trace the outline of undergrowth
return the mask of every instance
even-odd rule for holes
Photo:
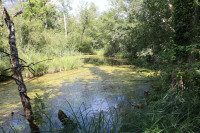
[[[195,96],[192,96],[194,92],[188,92],[181,94],[177,96],[176,93],[177,90],[170,90],[166,93],[164,94],[160,92],[155,91],[151,90],[150,93],[151,100],[150,104],[143,109],[136,109],[131,113],[128,114],[124,120],[124,123],[121,129],[121,132],[136,132],[140,133],[145,132],[152,133],[165,132],[163,133],[182,132],[199,132],[200,128],[200,114],[198,110],[200,107],[199,97]]]
[[[176,58],[168,58],[169,52],[163,54],[166,56],[159,56],[160,59],[155,60],[155,62],[148,62],[146,58],[139,58],[133,62],[136,63],[134,64],[144,67],[150,68],[160,72],[159,75],[155,75],[152,77],[148,77],[152,80],[151,84],[152,88],[149,93],[149,104],[142,109],[136,109],[132,112],[127,115],[123,120],[123,125],[121,128],[120,132],[155,133],[161,132],[166,133],[176,133],[193,132],[195,133],[200,131],[200,115],[199,111],[200,105],[200,89],[199,85],[200,81],[200,76],[199,72],[200,66],[198,58],[195,59],[191,62],[184,61],[180,61]]]

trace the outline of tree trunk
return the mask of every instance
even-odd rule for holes
[[[174,43],[179,45],[180,46],[186,46],[190,44],[191,44],[192,40],[194,36],[193,34],[194,32],[194,20],[195,10],[194,1],[192,0],[174,0],[173,2],[174,12],[173,19],[175,34],[174,39]]]
[[[63,13],[64,21],[65,32],[65,36],[67,39],[67,33],[68,35],[67,30],[66,18],[65,13]]]
[[[32,111],[31,106],[30,99],[27,95],[27,90],[23,80],[22,73],[22,68],[20,63],[19,62],[18,52],[16,44],[15,33],[14,23],[13,22],[6,9],[7,8],[2,8],[2,14],[4,18],[4,20],[8,28],[9,32],[9,41],[11,56],[11,60],[15,77],[17,86],[18,84],[18,89],[21,100],[24,110],[27,120],[28,120],[31,131],[32,132],[39,132],[39,127],[34,123],[34,119],[32,115],[33,114]],[[22,11],[17,13],[12,17],[16,17],[17,15],[22,13]]]
[[[81,36],[80,37],[80,44],[82,44],[83,36],[86,28],[85,27],[84,25]]]
[[[200,8],[199,4],[196,8],[196,12],[195,23],[198,24],[199,23],[200,15]],[[200,0],[197,1],[200,2]]]
[[[47,15],[46,13],[45,20],[45,28],[47,29],[48,28],[47,19]]]
[[[23,5],[24,1],[22,0],[20,0],[21,9],[25,8],[24,7]]]
[[[22,34],[22,26],[20,26],[20,46],[22,46],[23,39]]]

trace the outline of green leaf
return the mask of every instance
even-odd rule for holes
[[[199,76],[200,74],[200,70],[196,70],[196,72]]]

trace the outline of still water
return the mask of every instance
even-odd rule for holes
[[[57,111],[61,109],[70,116],[73,117],[73,111],[79,115],[82,109],[82,115],[88,116],[97,114],[97,115],[101,112],[117,112],[120,117],[121,117],[130,110],[135,109],[129,104],[132,102],[142,103],[145,102],[143,92],[150,89],[150,84],[147,77],[154,73],[150,70],[136,67],[129,62],[125,60],[119,60],[112,58],[107,58],[100,56],[84,56],[83,60],[85,65],[77,69],[65,71],[53,74],[47,74],[41,77],[34,78],[28,79],[24,79],[28,90],[28,95],[32,100],[36,95],[36,93],[41,96],[46,107],[45,112],[50,123],[41,126],[44,131],[46,130],[48,131],[49,126],[57,128],[62,126],[57,117]],[[5,131],[16,130],[20,132],[29,131],[28,125],[25,118],[23,116],[23,111],[20,99],[18,95],[17,87],[13,81],[9,81],[0,84],[0,132],[4,129]],[[13,116],[11,116],[11,112],[15,112]]]

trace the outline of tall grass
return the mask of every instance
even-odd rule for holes
[[[74,51],[65,51],[65,53],[63,56],[53,55],[48,54],[40,52],[37,52],[34,48],[30,50],[27,48],[26,50],[20,49],[19,50],[19,57],[25,61],[27,62],[23,64],[26,66],[29,66],[33,69],[29,69],[25,68],[25,71],[24,69],[23,74],[27,77],[40,76],[46,73],[52,73],[59,72],[72,69],[77,68],[83,64],[81,57],[81,53]],[[3,53],[0,58],[0,73],[7,76],[10,75],[9,72],[9,71],[2,71],[4,70],[12,67],[9,57],[3,56]],[[0,79],[0,81],[6,80],[7,79],[1,76]],[[10,73],[12,73],[12,71],[10,71]]]
[[[67,101],[62,105],[59,107],[65,112],[68,117],[65,121],[73,121],[67,124],[69,125],[61,125],[61,123],[55,116],[55,115],[50,114],[52,113],[48,107],[46,107],[42,98],[40,95],[36,94],[35,98],[33,100],[33,115],[37,124],[40,125],[40,131],[42,132],[71,133],[75,133],[79,132],[86,133],[115,133],[119,132],[120,126],[120,118],[118,114],[119,113],[117,109],[110,110],[105,112],[106,111],[94,111],[83,103],[79,106],[75,108]],[[22,127],[17,129],[16,129],[14,124],[7,129],[1,128],[0,131],[5,132],[9,131],[10,132],[24,132]]]
[[[69,113],[74,122],[77,123],[77,127],[76,130],[70,131],[66,131],[66,128],[63,128],[63,132],[75,132],[94,133],[106,133],[110,132],[111,133],[115,133],[119,131],[120,118],[117,110],[110,110],[106,112],[102,111],[94,111],[89,108],[86,108],[85,104],[83,103],[77,108],[76,109],[72,107],[72,106],[68,101],[67,104],[68,109],[65,112]]]
[[[169,90],[168,92],[164,94],[160,92],[152,91],[150,93],[151,100],[150,105],[147,106],[143,109],[135,109],[131,114],[130,112],[123,121],[123,125],[120,131],[121,132],[135,132],[142,133],[140,132],[154,133],[165,132],[163,133],[193,132],[199,132],[200,130],[200,112],[199,114],[200,102],[199,97],[195,96],[193,92],[192,91],[188,91],[185,93],[179,95],[174,96],[177,92],[177,90]],[[159,100],[154,101],[154,96],[158,97],[156,99],[160,96]]]
[[[66,109],[61,109],[65,112],[69,119],[73,121],[73,123],[69,123],[69,125],[65,126],[66,125],[61,125],[61,123],[55,116],[55,115],[50,114],[53,112],[47,112],[52,109],[50,109],[46,106],[42,100],[41,95],[40,97],[37,93],[36,96],[33,100],[33,110],[35,121],[39,126],[40,124],[40,131],[42,132],[69,133],[75,133],[79,132],[86,133],[115,133],[119,132],[120,126],[120,118],[118,114],[118,110],[110,110],[105,112],[103,111],[94,111],[90,108],[87,108],[85,104],[83,103],[78,107],[73,107],[67,100],[66,104],[62,105],[61,108],[65,108]],[[0,127],[0,132],[10,132],[14,133],[21,132],[27,132],[27,128],[24,127],[16,128],[16,125],[10,125],[10,129],[9,127],[5,128],[4,127]]]
[[[97,55],[104,55],[104,51],[106,50],[103,49],[96,49],[98,50],[94,50],[94,54]]]
[[[0,55],[0,76],[1,74],[6,76],[10,74],[9,73],[8,71],[3,71],[6,69],[11,68],[10,59],[7,57],[1,57]],[[6,80],[6,78],[1,76],[0,77],[0,81],[2,81]]]
[[[82,61],[79,55],[80,55],[80,53],[73,51],[67,51],[65,55],[65,56],[60,57],[58,56],[48,55],[37,51],[33,49],[31,50],[25,49],[27,50],[20,50],[19,48],[19,55],[26,63],[23,65],[30,65],[31,69],[28,70],[27,68],[24,72],[24,73],[27,77],[40,76],[46,73],[53,73],[71,69],[77,68],[82,65]],[[0,70],[4,75],[8,75],[8,73],[2,71],[4,70],[8,68],[9,65],[11,68],[11,65],[8,57],[4,58],[2,57],[0,61]],[[76,55],[78,56],[75,56]]]

